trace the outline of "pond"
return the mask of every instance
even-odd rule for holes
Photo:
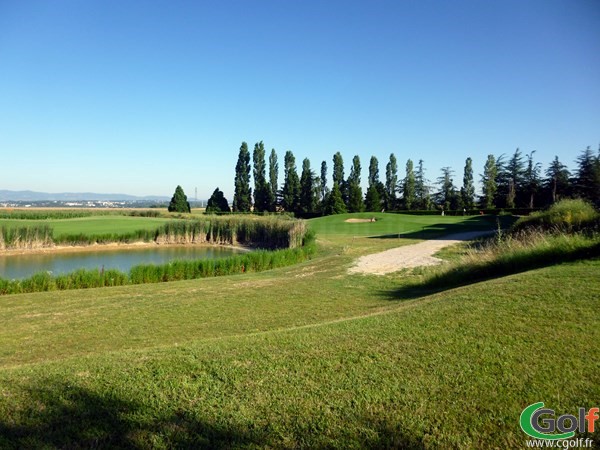
[[[38,272],[46,272],[56,275],[69,273],[79,269],[116,269],[126,273],[134,266],[142,264],[164,264],[176,260],[213,259],[223,258],[239,253],[244,250],[232,247],[186,246],[155,246],[153,247],[133,248],[95,251],[90,250],[59,253],[55,252],[12,255],[0,255],[0,278],[7,279],[20,279],[27,278]]]

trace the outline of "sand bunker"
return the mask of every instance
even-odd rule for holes
[[[375,218],[365,219],[355,218],[345,219],[346,224],[347,223],[363,223],[376,222],[376,220]]]
[[[349,269],[349,273],[357,273],[366,274],[383,275],[397,271],[406,268],[435,265],[440,264],[442,260],[432,256],[438,251],[447,246],[455,244],[464,241],[474,239],[487,234],[491,234],[491,231],[475,231],[455,234],[414,244],[391,249],[379,253],[362,256],[357,260],[355,265]]]

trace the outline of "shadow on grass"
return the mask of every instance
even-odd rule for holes
[[[419,298],[454,288],[531,270],[579,260],[600,258],[600,243],[596,243],[587,247],[574,249],[568,252],[561,248],[550,248],[536,249],[526,253],[498,258],[492,261],[475,264],[469,264],[459,265],[447,271],[435,274],[422,282],[404,285],[392,291],[381,292],[384,297],[391,300],[406,300]]]
[[[517,219],[513,216],[493,216],[485,215],[483,216],[472,216],[460,223],[440,223],[424,226],[419,230],[415,230],[404,233],[389,234],[376,236],[370,236],[371,239],[432,239],[451,234],[473,231],[479,231],[496,230],[499,222],[501,229],[509,228]]]
[[[265,441],[259,432],[248,433],[231,427],[219,426],[198,421],[185,412],[177,412],[168,417],[148,418],[151,413],[133,402],[106,395],[100,395],[84,388],[62,383],[51,383],[42,387],[25,389],[23,393],[27,399],[27,408],[16,413],[16,417],[0,417],[0,449],[15,449],[66,448],[70,449],[107,448],[113,449],[172,448],[230,448],[236,446],[259,446]]]
[[[66,381],[54,382],[45,382],[43,387],[24,387],[12,386],[10,395],[18,397],[15,401],[24,406],[13,408],[11,412],[0,417],[0,449],[143,449],[160,448],[193,449],[270,448],[295,448],[305,443],[307,447],[318,448],[323,446],[323,434],[305,431],[313,426],[311,417],[300,417],[296,419],[306,427],[282,429],[278,424],[269,424],[266,428],[255,427],[247,420],[240,426],[229,423],[232,419],[225,414],[213,423],[198,419],[192,411],[177,411],[162,416],[149,406],[122,399],[108,392],[99,393]],[[327,447],[336,448],[356,447],[361,448],[374,448],[423,449],[424,445],[420,437],[412,435],[398,426],[371,417],[355,418],[346,431],[340,431],[338,436],[326,436]],[[367,428],[371,432],[356,436],[356,424],[363,430]],[[282,442],[282,433],[288,435],[288,442]],[[335,445],[331,446],[332,438]]]

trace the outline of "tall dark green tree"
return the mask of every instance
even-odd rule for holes
[[[176,189],[168,207],[168,212],[190,213],[191,211],[190,205],[184,192],[181,186],[177,185]]]
[[[346,206],[343,200],[339,185],[334,183],[330,192],[325,201],[323,211],[323,215],[342,214],[347,212]]]
[[[361,167],[359,155],[354,155],[353,162],[347,184],[348,186],[348,212],[360,212],[364,210],[363,196],[362,189],[360,185],[361,177]]]
[[[302,214],[312,214],[316,212],[317,208],[317,199],[315,195],[315,173],[311,170],[309,158],[305,158],[303,161],[302,172],[300,180],[300,190],[299,209]]]
[[[475,191],[473,171],[472,164],[472,159],[468,157],[465,163],[463,178],[463,185],[461,189],[461,198],[463,207],[469,210],[473,209],[475,204]]]
[[[417,171],[415,177],[415,193],[417,205],[415,206],[419,209],[427,210],[431,209],[431,196],[429,190],[428,181],[425,176],[424,163],[422,159],[419,162]]]
[[[278,171],[279,169],[277,155],[275,149],[272,149],[269,159],[269,181],[272,198],[271,197],[272,204],[271,202],[270,212],[275,212],[279,203]]]
[[[340,152],[336,152],[333,157],[333,172],[332,176],[333,178],[333,184],[337,184],[339,188],[342,198],[347,207],[348,201],[348,188],[347,183],[344,177],[344,165],[342,156]]]
[[[453,210],[458,208],[458,197],[456,189],[454,185],[452,177],[454,172],[450,167],[444,167],[440,170],[442,171],[442,176],[438,178],[438,184],[440,185],[440,189],[436,195],[438,204],[445,210]]]
[[[385,184],[386,192],[386,197],[385,201],[386,205],[386,210],[392,210],[396,208],[396,194],[398,181],[397,170],[397,161],[394,153],[390,153],[389,161],[386,166],[386,180]]]
[[[382,210],[382,194],[385,194],[385,189],[379,178],[379,169],[377,157],[373,156],[370,158],[368,184],[365,201],[365,210],[372,212],[377,212]]]
[[[340,152],[336,152],[333,157],[333,184],[337,184],[341,191],[342,186],[344,182],[344,165],[342,156]]]
[[[326,161],[322,161],[321,165],[320,176],[320,200],[322,204],[325,202],[326,197],[328,193],[327,182],[327,166]]]
[[[523,207],[522,196],[523,178],[525,170],[522,154],[518,147],[511,158],[504,164],[501,157],[497,159],[497,166],[499,166],[498,177],[498,189],[497,194],[503,197],[496,202],[497,206],[509,208],[514,208],[518,205]]]
[[[488,154],[483,173],[481,176],[482,189],[483,193],[480,203],[481,207],[485,209],[491,209],[495,207],[494,202],[496,197],[498,168],[494,155]]]
[[[299,212],[300,186],[300,181],[298,177],[294,154],[290,151],[286,151],[284,158],[284,183],[282,191],[282,205],[285,211],[292,212]]]
[[[253,159],[254,197],[254,211],[259,212],[265,212],[271,209],[273,200],[272,197],[270,184],[267,182],[266,177],[265,149],[262,141],[255,144],[253,154]]]
[[[533,157],[535,150],[527,155],[527,165],[523,174],[523,184],[522,186],[523,194],[528,200],[528,207],[533,208],[536,194],[537,195],[541,185],[541,176],[540,178],[541,166],[540,162],[534,164]]]
[[[558,156],[555,156],[555,159],[550,164],[545,173],[546,177],[544,181],[544,190],[548,193],[549,201],[553,204],[568,194],[570,173],[566,166],[558,160]]]
[[[205,212],[207,213],[230,212],[231,210],[229,204],[222,191],[217,187],[207,202],[207,206]]]
[[[414,171],[413,161],[410,159],[408,159],[406,165],[406,173],[402,185],[403,200],[404,206],[407,210],[411,210],[414,208],[416,201],[416,181]]]
[[[233,210],[237,212],[249,212],[251,209],[251,201],[250,172],[250,155],[247,144],[246,142],[242,142],[239,153],[235,173],[235,180],[233,206]]]
[[[594,155],[590,147],[587,147],[576,160],[577,166],[574,182],[575,193],[582,198],[586,199],[600,207],[600,150],[598,155]]]
[[[375,185],[379,182],[379,167],[377,158],[375,156],[371,156],[369,166],[368,185],[369,187]]]

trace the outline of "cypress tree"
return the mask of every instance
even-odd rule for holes
[[[347,207],[348,201],[348,188],[346,180],[344,178],[344,165],[342,156],[340,152],[336,152],[333,157],[333,185],[337,184],[339,188],[342,199]]]
[[[261,141],[255,144],[253,154],[253,163],[254,169],[253,173],[254,181],[254,210],[257,212],[265,212],[270,210],[272,206],[272,201],[270,184],[266,181],[266,174],[265,151],[263,142]]]
[[[227,200],[224,196],[224,193],[217,187],[207,202],[207,206],[205,211],[206,213],[229,212],[231,211],[229,204]]]
[[[481,180],[483,191],[480,204],[485,209],[490,209],[495,208],[494,201],[496,197],[497,187],[498,166],[493,154],[488,154],[483,174],[481,176]]]
[[[341,191],[344,181],[344,171],[343,160],[342,156],[340,152],[336,152],[333,157],[333,185],[337,184]]]
[[[295,158],[291,151],[287,151],[284,157],[284,169],[285,173],[284,178],[284,183],[282,191],[282,205],[286,212],[299,212],[300,182],[297,173]]]
[[[348,212],[360,212],[364,210],[363,196],[360,184],[360,177],[361,167],[359,155],[355,155],[353,159],[353,163],[347,183],[349,192],[348,205]]]
[[[465,163],[463,179],[463,185],[461,189],[461,198],[463,207],[469,210],[474,209],[475,199],[475,191],[473,171],[472,164],[472,159],[468,157]]]
[[[181,186],[179,184],[176,189],[168,207],[168,212],[190,213],[191,211],[190,205],[184,192]]]
[[[250,155],[247,144],[246,142],[242,142],[240,149],[236,166],[235,177],[234,197],[233,202],[233,210],[237,212],[249,212],[251,209],[251,199],[250,176]]]
[[[429,189],[427,185],[427,179],[425,178],[424,167],[424,163],[422,159],[419,162],[418,169],[415,178],[415,195],[417,204],[416,208],[427,210],[431,209],[431,198],[429,193]]]
[[[406,165],[406,175],[403,181],[403,195],[404,205],[407,210],[413,209],[416,201],[416,181],[415,179],[413,163],[411,159],[408,159]]]
[[[320,198],[322,205],[325,201],[326,197],[328,193],[327,182],[327,166],[326,161],[322,161],[321,165],[320,176]]]
[[[379,172],[378,161],[376,157],[372,156],[370,160],[369,169],[369,175],[368,180],[369,184],[365,198],[365,209],[370,212],[379,212],[382,208],[381,204],[382,200],[381,194],[384,190],[382,184],[379,180]]]
[[[278,185],[278,171],[279,169],[277,155],[275,149],[272,149],[269,159],[269,180],[271,196],[271,202],[270,211],[275,212],[279,203],[278,196],[279,198]]]
[[[324,207],[323,212],[324,215],[341,214],[346,213],[347,211],[345,204],[343,201],[339,185],[334,183],[330,193],[327,197]]]
[[[315,175],[310,166],[310,162],[308,158],[303,159],[303,167],[300,182],[300,192],[299,209],[301,213],[308,214],[313,214],[316,210],[315,183]]]
[[[372,156],[370,160],[369,168],[368,185],[370,187],[376,185],[379,181],[379,170],[378,161],[376,157]]]
[[[386,209],[391,210],[395,209],[396,205],[396,195],[398,179],[397,178],[397,161],[394,153],[390,153],[389,161],[386,166],[386,181],[385,185],[386,191]]]

